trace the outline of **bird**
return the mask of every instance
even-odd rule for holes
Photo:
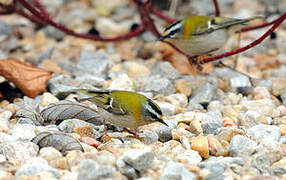
[[[187,55],[191,57],[195,57],[203,55],[214,55],[218,53],[222,50],[228,39],[233,33],[239,30],[243,27],[246,26],[249,21],[259,18],[263,18],[259,16],[243,19],[238,19],[226,17],[218,17],[202,16],[192,15],[194,16],[189,16],[183,19],[179,20],[165,28],[165,29],[161,37],[156,40],[170,43],[182,52]]]
[[[88,100],[96,104],[98,108],[98,112],[101,117],[108,122],[114,125],[124,129],[128,128],[137,132],[138,127],[149,124],[155,122],[159,122],[167,126],[169,125],[162,119],[163,114],[159,106],[155,102],[143,95],[139,93],[130,91],[118,90],[97,90],[80,89],[76,90],[73,90],[73,92],[79,92],[89,96],[79,100]]]

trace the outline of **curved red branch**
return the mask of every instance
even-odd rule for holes
[[[217,1],[218,0],[213,0],[213,2],[215,9],[215,16],[220,16],[220,10],[219,5]]]
[[[249,49],[259,44],[260,43],[276,29],[286,18],[286,13],[285,13],[282,15],[277,19],[275,21],[272,27],[258,39],[249,44],[248,45],[241,48],[237,49],[233,51],[227,52],[213,57],[207,58],[201,61],[201,63],[205,63],[220,59],[226,57],[232,56],[232,55],[240,53]]]

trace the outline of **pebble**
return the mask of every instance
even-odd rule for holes
[[[230,86],[234,89],[240,87],[250,87],[251,85],[251,84],[248,77],[241,75],[237,76],[235,76],[230,78]]]
[[[230,142],[232,138],[236,135],[243,135],[243,137],[246,133],[242,130],[237,128],[229,127],[226,127],[218,129],[218,132],[215,134],[219,134],[217,136],[219,140],[219,141],[223,141]]]
[[[116,163],[116,157],[110,152],[105,150],[101,150],[103,151],[99,151],[98,154],[97,152],[95,158],[96,162],[101,163],[99,164],[114,166]]]
[[[88,74],[84,74],[82,75],[80,77],[80,75],[76,77],[74,81],[75,81],[75,86],[78,87],[84,87],[88,85],[94,87],[103,87],[105,82],[105,80],[104,79],[93,75]]]
[[[265,116],[263,116],[259,113],[257,111],[249,110],[247,111],[246,112],[241,114],[241,125],[247,127],[245,128],[249,128],[260,123],[261,121],[261,120],[265,119]]]
[[[55,178],[59,178],[60,177],[60,173],[57,169],[53,168],[50,166],[46,164],[36,163],[32,164],[26,164],[22,166],[16,171],[15,176],[17,177],[25,175],[28,176],[32,176],[37,174],[41,172],[48,172],[52,174]]]
[[[282,89],[281,92],[280,96],[283,104],[284,105],[286,106],[286,88],[284,89]]]
[[[286,78],[278,78],[274,80],[271,87],[271,93],[275,96],[280,96],[283,89],[286,89]]]
[[[241,173],[244,173],[245,170],[246,172],[250,170],[252,171],[253,169],[254,173],[259,174],[270,175],[270,160],[268,156],[265,152],[258,152],[249,158],[244,165]],[[255,169],[256,171],[256,172],[254,171]]]
[[[150,166],[151,165],[154,158],[154,156],[153,152],[147,149],[130,149],[121,156],[117,162],[117,167],[118,167],[120,172],[122,172],[126,171],[126,166],[128,166],[132,167],[136,171],[140,173],[144,173]],[[122,165],[122,161],[125,165],[125,166],[121,166]],[[120,164],[120,167],[119,165]]]
[[[161,142],[166,142],[172,139],[172,128],[170,127],[164,126],[166,125],[162,125],[158,128],[157,128],[155,132],[158,134],[158,137]]]
[[[80,180],[86,179],[87,180],[99,180],[104,179],[113,178],[116,171],[114,167],[109,165],[103,165],[99,164],[95,161],[90,159],[86,159],[82,161],[81,162],[78,167],[78,177],[76,177]]]
[[[247,134],[252,136],[256,139],[261,141],[262,140],[266,138],[270,139],[274,141],[279,141],[279,140],[281,136],[280,130],[278,126],[270,125],[265,125],[261,124],[252,127],[247,130]]]
[[[188,97],[192,95],[192,89],[190,85],[186,80],[181,79],[179,80],[178,80],[174,86],[177,93],[181,93],[187,96]]]
[[[172,104],[166,102],[162,102],[156,101],[154,102],[159,106],[161,110],[163,115],[166,116],[171,116],[175,114],[176,110],[176,106]]]
[[[160,177],[159,180],[171,180],[175,179],[186,180],[196,180],[197,178],[197,176],[193,173],[189,171],[180,163],[171,163],[166,167],[165,167],[163,172]]]
[[[36,127],[35,125],[27,124],[17,124],[15,125],[14,125],[12,129],[10,131],[11,135],[17,139],[20,140],[29,140],[33,139],[36,135],[35,130],[36,132]]]
[[[127,90],[132,91],[136,85],[134,85],[134,81],[131,80],[127,74],[123,73],[124,74],[120,74],[114,79],[113,80],[109,86],[108,89],[115,90]]]
[[[160,75],[161,78],[166,78],[170,80],[174,80],[179,78],[180,76],[180,75],[179,71],[172,66],[169,62],[159,62],[152,70],[151,74],[154,75]]]
[[[173,94],[175,91],[175,90],[171,82],[171,81],[164,77],[160,78],[152,77],[154,76],[150,76],[146,78],[140,78],[139,83],[140,81],[140,86],[142,86],[142,91],[152,92],[156,94],[160,94],[167,95]]]
[[[217,111],[210,111],[206,113],[205,114],[201,113],[201,117],[200,118],[199,114],[195,117],[199,119],[200,119],[202,125],[203,131],[206,134],[215,134],[213,133],[217,130],[215,129],[222,127],[223,123],[222,115],[221,112]]]
[[[273,163],[271,167],[271,170],[272,174],[277,175],[275,176],[284,175],[286,174],[286,159],[285,157],[283,158],[277,162]]]
[[[231,139],[230,143],[229,148],[230,155],[233,157],[238,157],[247,158],[252,154],[254,153],[257,147],[257,144],[252,140],[244,136],[240,135],[236,135]]]
[[[208,141],[207,137],[203,136],[198,136],[191,139],[191,149],[192,149],[199,152],[199,153],[201,157],[206,159],[209,158],[209,148]]]
[[[30,158],[35,157],[37,156],[39,149],[39,147],[35,144],[31,142],[27,142],[18,141],[14,142],[10,142],[3,144],[2,151],[5,156],[8,160],[12,160],[14,159],[18,160],[20,164],[22,164],[30,160]]]
[[[95,138],[97,138],[101,137],[104,133],[104,126],[96,126],[90,123],[86,122],[82,120],[76,119],[68,119],[63,121],[58,125],[58,129],[63,132],[68,133],[76,132],[73,130],[76,128],[78,128],[84,126],[88,126],[92,127],[93,133]],[[91,135],[90,132],[89,135]]]
[[[89,137],[93,138],[94,136],[93,130],[91,126],[89,125],[84,125],[86,126],[82,126],[74,128],[74,132],[78,134],[82,137]]]
[[[81,52],[80,57],[77,65],[78,65],[79,68],[83,70],[83,72],[95,75],[95,76],[99,76],[105,73],[111,68],[113,64],[109,57],[106,54],[102,52],[92,52],[84,50],[82,51]]]
[[[143,64],[135,62],[129,62],[131,61],[124,63],[124,65],[126,69],[126,71],[129,77],[136,79],[143,76],[148,76],[150,74],[150,70]]]
[[[241,101],[242,110],[250,110],[257,111],[255,112],[262,114],[260,115],[272,116],[275,106],[274,102],[270,99],[261,99],[259,100],[245,100]]]
[[[13,115],[12,112],[8,111],[4,111],[0,113],[0,131],[4,132],[8,132],[9,128],[9,120],[12,116]]]
[[[2,40],[3,37],[1,36],[4,36],[4,38],[11,35],[13,32],[13,30],[11,26],[6,23],[2,21],[0,21],[0,36]]]
[[[215,101],[211,101],[208,105],[207,109],[209,110],[207,111],[213,111],[217,110],[221,112],[223,111],[224,107],[224,106],[220,101],[214,100]]]
[[[41,148],[39,153],[40,157],[44,158],[45,159],[49,162],[50,162],[54,160],[56,160],[62,157],[62,155],[59,151],[52,147],[45,147]]]
[[[190,98],[190,102],[193,102],[201,104],[206,104],[210,102],[211,102],[216,95],[217,93],[217,84],[215,82],[209,81],[211,82],[207,82],[201,86],[196,90],[193,93],[192,97]]]
[[[202,158],[197,151],[189,149],[187,150],[180,155],[176,157],[176,159],[177,161],[182,163],[185,164],[185,163],[189,165],[196,165],[203,160],[202,159]]]
[[[176,106],[185,107],[186,107],[188,103],[188,99],[186,95],[182,94],[175,93],[177,94],[174,94],[167,96],[165,100],[170,103]]]

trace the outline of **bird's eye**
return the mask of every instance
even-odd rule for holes
[[[170,31],[170,33],[168,35],[168,37],[174,37],[179,31],[179,29],[177,29]]]

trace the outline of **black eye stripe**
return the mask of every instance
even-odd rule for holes
[[[169,30],[170,29],[180,23],[181,23],[181,19],[180,21],[178,21],[175,23],[171,25],[166,28],[165,27],[165,31]]]
[[[158,120],[159,119],[157,115],[156,115],[151,112],[150,113],[150,117],[151,115],[152,119]]]
[[[148,103],[152,108],[154,111],[160,115],[162,115],[162,113],[159,107],[156,105],[155,105],[149,98]],[[158,117],[157,116],[157,118],[158,118]]]

